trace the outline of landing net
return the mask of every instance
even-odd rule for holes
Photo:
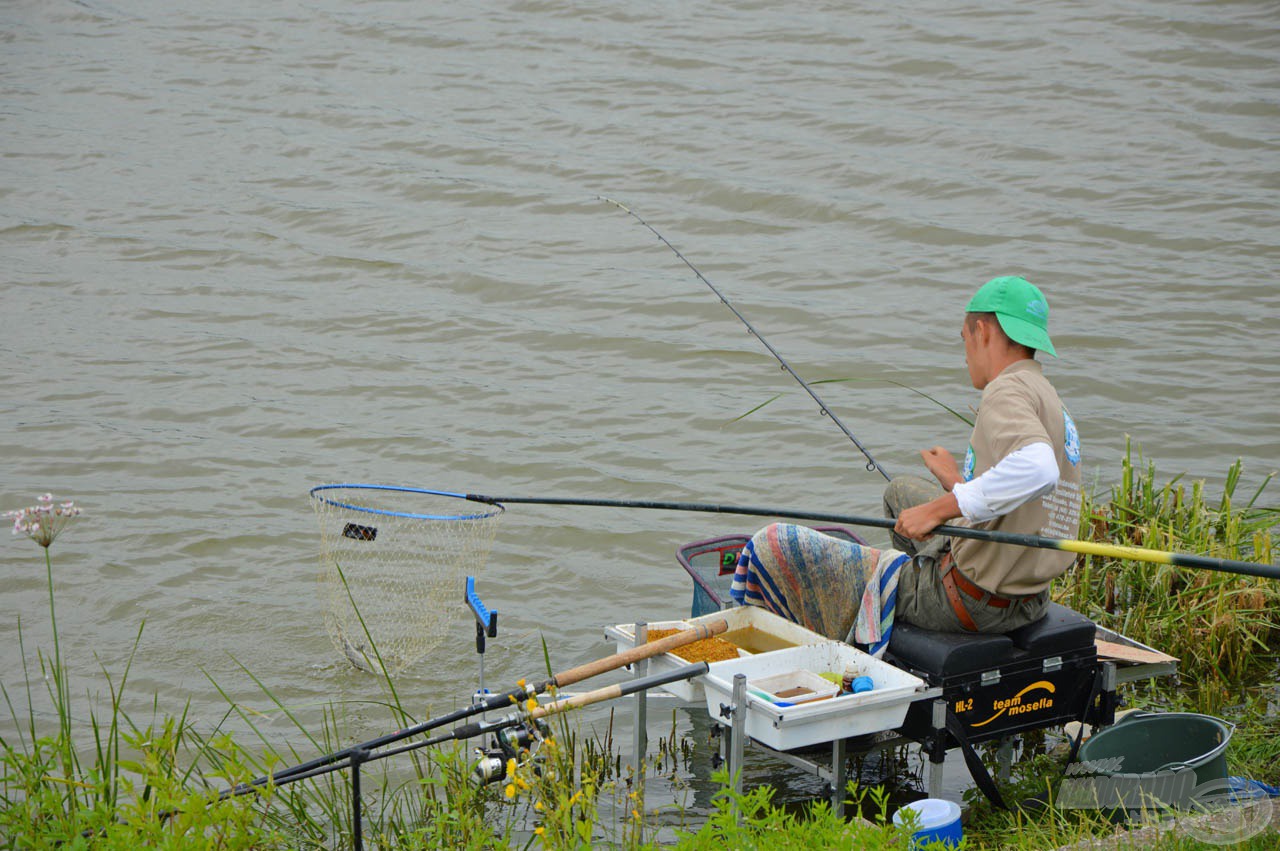
[[[325,624],[337,649],[354,665],[366,671],[399,673],[422,658],[439,644],[458,615],[464,610],[464,575],[477,576],[487,559],[503,507],[467,501],[462,495],[420,489],[380,485],[344,484],[318,486],[309,493],[321,527],[321,594],[325,604]]]

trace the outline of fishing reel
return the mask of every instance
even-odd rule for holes
[[[548,729],[545,723],[540,720],[530,721],[495,732],[490,748],[474,748],[477,759],[472,772],[473,777],[481,786],[506,780],[509,761],[515,759],[518,766],[537,760],[537,750]]]

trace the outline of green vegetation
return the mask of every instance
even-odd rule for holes
[[[1059,601],[1107,627],[1179,658],[1181,687],[1192,691],[1201,711],[1212,712],[1242,699],[1250,685],[1273,673],[1277,655],[1273,648],[1280,622],[1275,612],[1280,601],[1280,583],[1272,580],[1126,561],[1081,557],[1074,571],[1055,585]],[[1221,498],[1211,502],[1201,481],[1184,486],[1179,477],[1159,485],[1154,462],[1134,464],[1132,449],[1126,448],[1120,482],[1105,501],[1085,498],[1080,537],[1098,541],[1272,564],[1275,560],[1274,528],[1280,521],[1280,511],[1256,506],[1272,475],[1241,505],[1234,504],[1242,470],[1239,461],[1229,469]]]
[[[0,687],[14,731],[0,738],[0,848],[349,848],[352,830],[348,771],[341,771],[224,800],[219,790],[349,744],[340,707],[328,709],[321,730],[308,730],[266,684],[256,681],[272,714],[292,719],[306,747],[279,752],[278,733],[259,729],[260,715],[229,699],[225,722],[212,731],[198,731],[183,712],[165,712],[153,701],[147,719],[124,710],[129,671],[101,672],[106,698],[75,714],[57,639],[52,534],[43,545],[54,643],[52,656],[39,651],[20,688]],[[839,818],[824,801],[779,805],[766,785],[734,797],[722,772],[710,814],[694,817],[676,808],[646,809],[643,783],[624,765],[610,737],[582,739],[570,716],[561,715],[535,740],[506,760],[500,783],[477,784],[465,745],[424,749],[362,768],[365,846],[383,848],[653,848],[659,843],[680,848],[905,848],[907,830],[888,824],[888,795],[880,788],[850,787],[851,808],[869,820]],[[1123,694],[1131,706],[1213,713],[1238,725],[1227,755],[1232,773],[1280,786],[1280,721],[1273,708],[1280,582],[1083,556],[1055,588],[1059,600],[1123,634],[1182,658],[1179,681],[1131,684]],[[1246,500],[1237,499],[1241,465],[1230,468],[1222,497],[1210,499],[1203,484],[1157,483],[1156,467],[1126,453],[1118,486],[1085,502],[1082,538],[1273,563],[1277,511],[1258,506],[1266,481]],[[1057,849],[1117,828],[1095,811],[1042,808],[997,812],[974,796],[966,820],[967,848]],[[1064,769],[1065,747],[1030,735],[1004,795],[1011,803],[1050,793]],[[671,735],[660,740],[646,767],[649,776],[687,771],[695,744],[678,738],[673,721]],[[1114,838],[1114,848],[1211,849],[1219,846],[1180,834]],[[387,730],[416,723],[386,676],[383,699],[360,706],[385,713]],[[1272,829],[1236,847],[1273,848],[1279,839]],[[251,745],[225,734],[232,719],[254,737]],[[53,706],[56,721],[41,721],[43,706]]]
[[[1280,720],[1274,709],[1280,623],[1280,581],[1081,555],[1071,571],[1055,583],[1055,598],[1104,626],[1180,659],[1177,681],[1159,680],[1122,686],[1122,698],[1133,708],[1208,713],[1237,725],[1227,753],[1230,773],[1280,786]],[[1238,462],[1228,470],[1221,498],[1210,500],[1201,481],[1183,485],[1178,476],[1161,485],[1154,463],[1136,459],[1127,445],[1119,482],[1105,497],[1085,496],[1080,537],[1088,540],[1273,564],[1280,511],[1257,505],[1271,475],[1240,505],[1235,501],[1242,470]],[[1116,827],[1094,812],[1051,809],[1041,814],[1001,813],[974,797],[967,832],[976,848],[1006,848],[1007,836],[1015,831],[1027,848],[1058,848],[1081,836],[1111,833]],[[1051,786],[1064,772],[1065,748],[1046,754],[1042,745],[1017,766],[1005,800],[1016,801],[1053,792]],[[1134,848],[1208,848],[1214,846],[1175,836],[1135,840]],[[1277,844],[1276,832],[1268,831],[1251,846],[1270,848]]]

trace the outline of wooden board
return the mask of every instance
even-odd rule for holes
[[[1095,639],[1099,659],[1145,664],[1152,663],[1178,662],[1177,658],[1160,652],[1097,639]]]

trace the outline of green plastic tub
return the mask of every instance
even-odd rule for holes
[[[1161,803],[1170,806],[1185,806],[1194,799],[1197,790],[1220,786],[1227,776],[1226,750],[1235,726],[1215,717],[1193,713],[1131,713],[1114,725],[1100,731],[1084,742],[1079,751],[1080,771],[1070,780],[1082,782],[1081,774],[1087,774],[1104,807],[1108,804],[1129,808]]]

